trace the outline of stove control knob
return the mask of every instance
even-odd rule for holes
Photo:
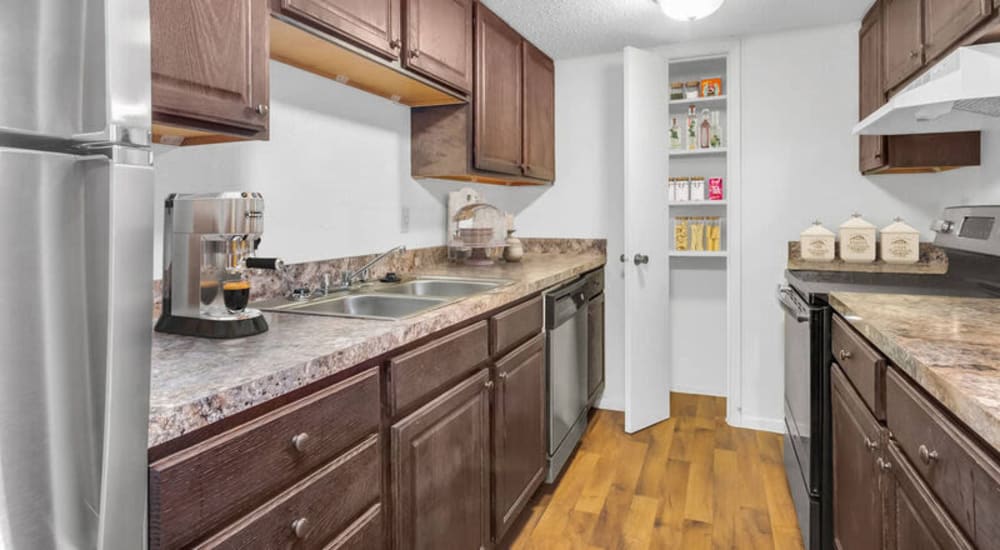
[[[944,234],[951,233],[954,228],[954,223],[950,221],[946,220],[935,220],[931,225],[931,229],[936,232]]]

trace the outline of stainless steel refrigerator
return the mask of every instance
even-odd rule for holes
[[[148,1],[140,0],[0,0],[0,252],[3,258],[0,274],[0,549],[137,549],[145,547],[146,456],[150,369],[153,188],[150,143],[150,66]]]

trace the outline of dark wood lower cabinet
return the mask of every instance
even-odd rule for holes
[[[544,336],[540,334],[496,364],[496,378],[493,421],[494,469],[495,488],[494,493],[494,539],[500,540],[544,479],[546,458],[545,433],[545,383]]]
[[[879,478],[879,446],[883,436],[880,427],[838,366],[834,364],[831,368],[832,393],[833,447],[833,475],[834,545],[839,550],[877,550],[882,548],[882,520]]]
[[[483,369],[391,427],[391,452],[393,527],[395,547],[399,549],[430,550],[449,548],[460,550],[474,550],[490,546],[490,390],[493,384],[488,369]]]
[[[885,548],[892,550],[924,549],[928,550],[969,549],[974,548],[919,476],[917,472],[900,451],[899,446],[891,442],[882,463],[885,474],[885,488],[884,493],[886,526],[885,535],[886,541]]]

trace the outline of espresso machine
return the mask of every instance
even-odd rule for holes
[[[255,258],[263,230],[263,198],[259,193],[243,192],[225,192],[205,194],[170,194],[165,201],[164,232],[164,262],[162,312],[154,330],[161,332],[212,338],[238,338],[266,332],[269,326],[259,310],[246,308],[251,290],[247,268],[282,270],[283,262],[277,258]]]

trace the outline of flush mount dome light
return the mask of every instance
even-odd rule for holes
[[[681,21],[691,21],[703,18],[712,14],[720,8],[725,0],[655,0],[659,5],[662,11],[670,18]]]

